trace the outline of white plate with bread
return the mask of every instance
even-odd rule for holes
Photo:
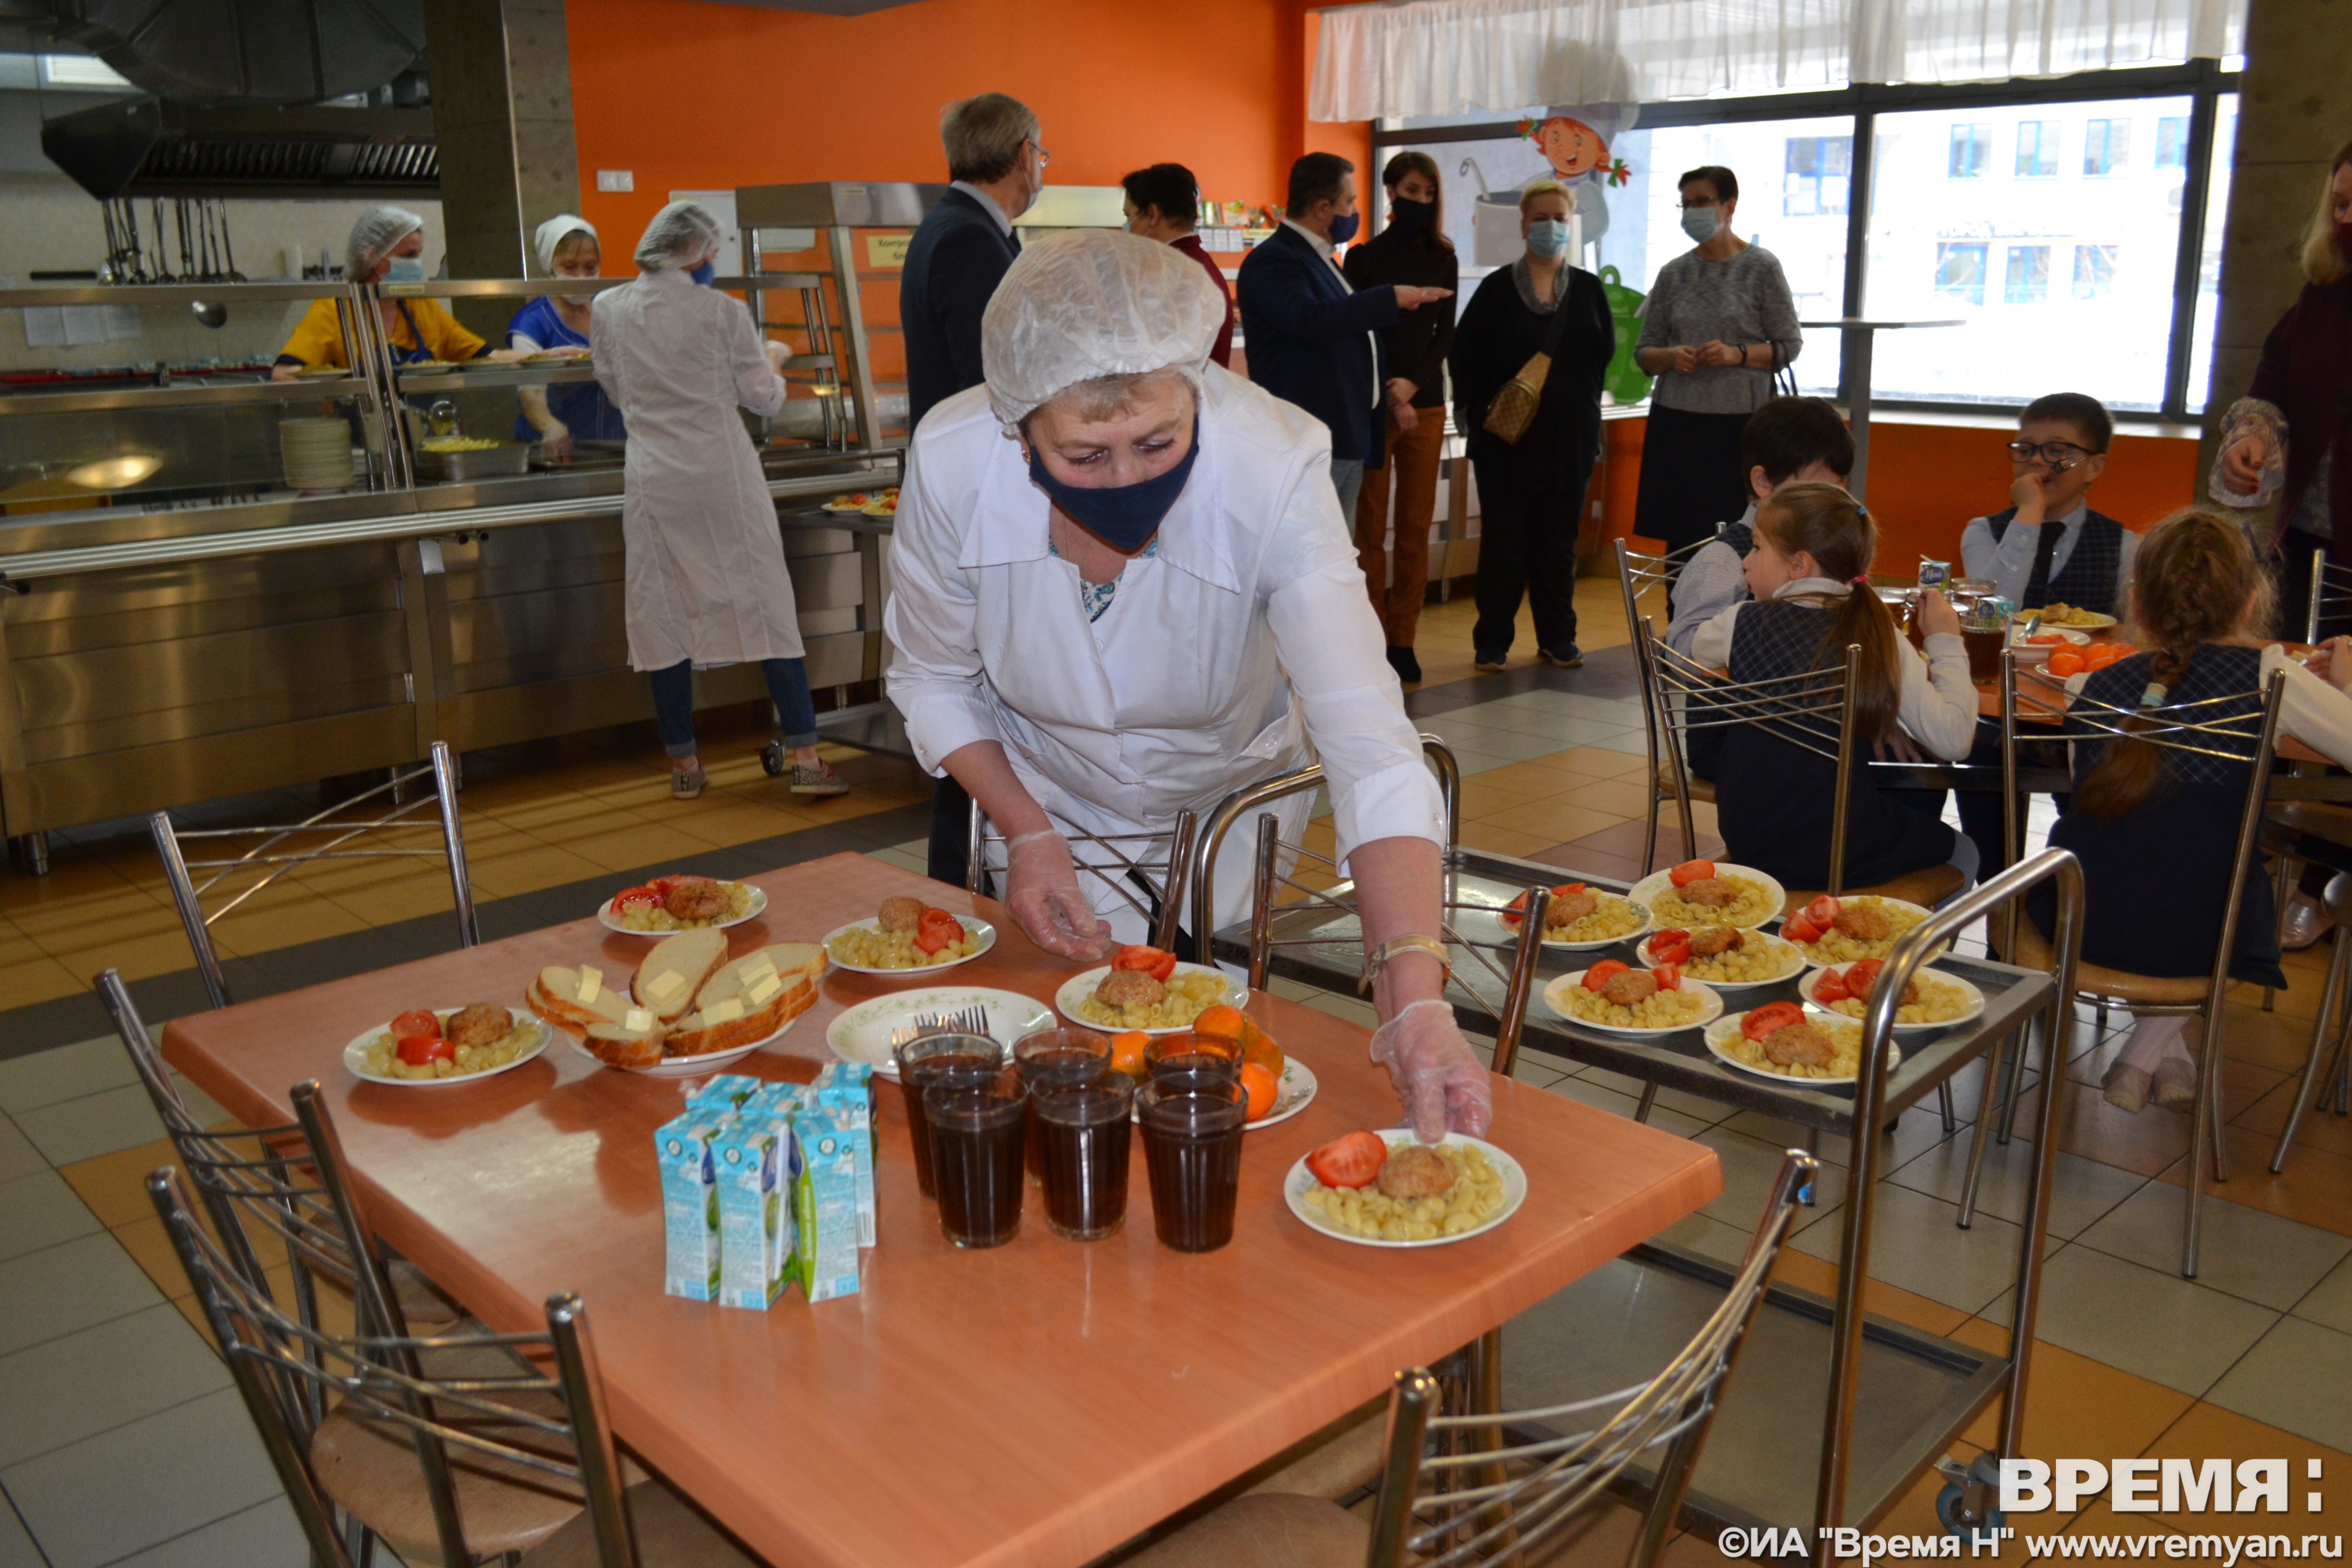
[[[698,928],[667,937],[654,946],[627,977],[607,976],[594,965],[547,967],[533,981],[527,998],[531,1011],[566,1033],[579,1050],[608,1067],[656,1076],[690,1077],[710,1072],[773,1040],[814,1003],[827,958],[817,943],[788,942],[764,946],[730,960],[726,935],[714,928]]]

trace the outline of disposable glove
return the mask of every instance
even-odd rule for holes
[[[1067,842],[1057,832],[1043,830],[1013,837],[1007,845],[1007,904],[1031,940],[1056,956],[1092,962],[1106,957],[1112,948],[1109,924],[1099,920],[1080,889]]]
[[[1442,1000],[1427,999],[1411,1004],[1375,1031],[1370,1043],[1371,1058],[1387,1066],[1400,1100],[1411,1117],[1417,1141],[1437,1142],[1449,1131],[1482,1137],[1492,1121],[1491,1076],[1469,1047],[1454,1020],[1451,1007]]]

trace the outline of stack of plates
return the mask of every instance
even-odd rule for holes
[[[278,426],[287,482],[300,490],[335,490],[351,487],[354,479],[350,427],[345,419],[338,416],[282,419]]]

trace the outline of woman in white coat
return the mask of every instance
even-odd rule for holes
[[[1485,1129],[1490,1084],[1442,999],[1441,799],[1407,716],[1328,478],[1329,434],[1319,422],[1208,362],[1225,309],[1196,264],[1178,251],[1118,232],[1085,229],[1026,246],[986,307],[982,344],[986,383],[940,404],[916,433],[894,531],[889,688],[920,763],[963,784],[1007,840],[1006,903],[1032,940],[1064,958],[1100,959],[1115,935],[1140,939],[1139,921],[1104,883],[1082,889],[1063,828],[1105,833],[1166,832],[1181,809],[1206,811],[1234,788],[1320,760],[1330,782],[1339,856],[1356,882],[1381,1026],[1372,1038],[1423,1137]],[[1250,832],[1241,832],[1219,868],[1220,924],[1237,919],[1247,896]],[[1283,815],[1295,839],[1311,797],[1297,796]]]
[[[622,413],[628,431],[625,471],[625,620],[631,668],[649,673],[661,742],[671,761],[673,796],[690,800],[707,785],[693,731],[692,670],[758,660],[777,710],[782,747],[791,750],[793,794],[834,795],[849,788],[816,753],[818,737],[776,512],[737,407],[770,416],[784,402],[783,345],[762,341],[742,302],[707,288],[721,235],[715,217],[696,203],[675,201],[655,216],[636,247],[637,280],[595,296],[591,317],[597,381]]]

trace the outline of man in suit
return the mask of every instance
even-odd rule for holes
[[[1038,118],[1017,100],[993,91],[953,103],[942,112],[940,132],[951,181],[950,189],[926,216],[909,240],[901,272],[900,310],[908,364],[910,434],[932,407],[957,393],[982,383],[982,321],[987,303],[1020,250],[1012,222],[1033,205],[1042,188],[1047,153],[1038,143]],[[965,882],[968,855],[970,796],[950,775],[935,780],[928,857],[929,875],[959,887]]]
[[[1348,283],[1338,264],[1334,247],[1354,237],[1359,223],[1351,162],[1334,154],[1312,152],[1297,160],[1290,172],[1286,217],[1273,236],[1252,250],[1240,268],[1237,294],[1250,379],[1321,420],[1332,432],[1332,477],[1343,516],[1351,518],[1366,466],[1380,462],[1383,438],[1378,332],[1398,321],[1400,312],[1449,298],[1452,290],[1407,285],[1386,285],[1357,291]]]

